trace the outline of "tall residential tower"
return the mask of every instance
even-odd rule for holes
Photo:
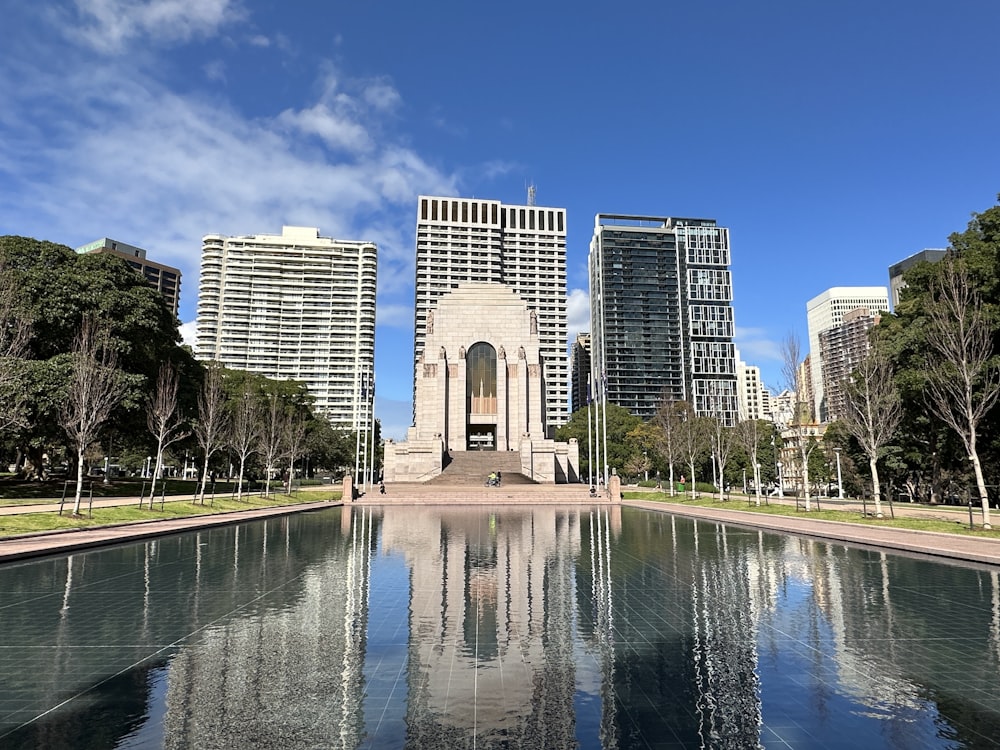
[[[417,213],[414,365],[419,364],[438,299],[465,283],[499,283],[510,289],[535,315],[544,375],[545,408],[544,428],[548,436],[568,419],[568,384],[566,298],[566,210],[561,208],[509,205],[496,201],[478,199],[419,196]]]
[[[332,423],[350,429],[370,429],[373,419],[369,387],[373,376],[377,262],[375,243],[347,241],[321,237],[317,228],[284,227],[281,235],[204,236],[197,320],[196,355],[203,360],[216,360],[227,367],[249,371],[275,379],[291,379],[304,382],[314,400],[314,411],[326,415]]]
[[[738,419],[736,367],[728,229],[717,226],[715,220],[604,214],[597,216],[589,256],[593,374],[611,402],[645,419],[652,416],[663,399],[688,401],[699,415],[716,416],[733,425]]]

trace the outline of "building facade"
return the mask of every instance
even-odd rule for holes
[[[905,271],[921,262],[937,263],[947,254],[947,250],[941,249],[928,248],[908,257],[901,261],[890,266],[888,270],[889,278],[889,288],[893,311],[898,306],[902,289],[906,287],[903,275]]]
[[[869,331],[881,321],[878,314],[872,315],[868,308],[861,307],[845,314],[841,324],[820,333],[819,338],[821,356],[824,362],[823,375],[825,396],[829,422],[844,417],[846,396],[844,385],[851,375],[870,351]]]
[[[570,483],[579,481],[577,442],[561,443],[545,437],[547,362],[543,356],[538,314],[513,289],[503,284],[465,283],[438,298],[434,307],[427,312],[423,350],[415,369],[415,418],[404,442],[387,441],[384,446],[385,482],[429,481],[439,475],[458,454],[488,451],[491,463],[500,462],[497,452],[507,453],[516,472],[538,483]]]
[[[175,317],[177,316],[181,283],[181,273],[179,269],[149,260],[145,249],[108,238],[102,238],[76,249],[76,253],[109,253],[120,257],[145,278],[149,285],[156,289],[164,298]]]
[[[339,240],[320,236],[317,228],[284,227],[281,235],[204,236],[197,320],[196,357],[276,379],[291,379],[304,382],[314,400],[314,411],[326,415],[332,424],[350,429],[370,429],[373,423],[372,395],[376,304],[377,250],[375,243]]]
[[[610,401],[645,419],[651,418],[664,399],[690,402],[698,415],[716,416],[733,425],[738,419],[737,381],[730,262],[729,229],[717,226],[715,220],[600,214],[596,218],[589,258],[593,368],[595,382]]]
[[[464,283],[502,284],[511,290],[536,314],[541,358],[545,366],[545,399],[544,429],[549,438],[568,418],[568,383],[566,303],[566,210],[561,208],[509,205],[497,201],[461,198],[420,196],[418,200],[416,249],[414,366],[415,373],[426,343],[428,320],[441,297]],[[417,384],[414,380],[415,401]]]
[[[828,421],[828,410],[825,402],[823,384],[823,374],[824,364],[819,342],[819,334],[841,324],[845,314],[860,307],[865,307],[873,314],[889,311],[888,291],[886,287],[832,287],[807,302],[807,321],[811,362],[810,381],[812,385],[812,396],[811,401],[814,418],[819,422]]]
[[[591,351],[591,337],[589,333],[578,333],[572,346],[570,359],[571,377],[571,391],[572,403],[571,410],[574,412],[587,406],[590,397]]]
[[[771,420],[771,413],[770,394],[762,382],[759,367],[750,365],[740,360],[737,352],[737,371],[739,414],[740,421],[749,420]]]

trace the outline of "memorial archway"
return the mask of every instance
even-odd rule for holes
[[[490,343],[478,342],[470,347],[466,355],[466,384],[467,450],[496,450],[497,442],[497,351]]]

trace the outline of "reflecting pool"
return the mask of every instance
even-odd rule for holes
[[[997,568],[952,565],[626,508],[406,507],[335,509],[0,567],[0,747],[6,748],[836,748],[980,748],[1000,745],[1000,582]]]

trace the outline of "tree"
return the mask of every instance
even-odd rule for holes
[[[796,335],[789,332],[782,344],[782,373],[785,383],[785,387],[794,392],[795,404],[788,427],[794,438],[804,495],[805,511],[811,511],[811,496],[809,480],[809,461],[811,453],[817,443],[808,439],[807,426],[812,420],[811,404],[805,398],[807,390],[802,367],[801,345]]]
[[[0,254],[0,433],[15,425],[25,426],[24,408],[25,390],[21,383],[24,373],[21,358],[26,348],[30,332],[29,322],[18,313],[14,275],[7,270],[5,258]]]
[[[303,453],[307,434],[306,421],[302,414],[292,414],[285,420],[283,439],[284,452],[283,456],[289,460],[288,473],[287,494],[291,495],[295,471],[295,462]]]
[[[630,458],[636,451],[635,445],[628,440],[628,434],[642,423],[641,418],[632,414],[625,408],[610,403],[606,406],[608,467],[624,470]],[[573,413],[567,423],[557,429],[556,440],[567,441],[571,438],[576,438],[580,446],[587,445],[587,421],[588,409],[580,409]],[[601,440],[603,444],[604,423],[601,424]],[[605,409],[601,406],[601,417],[605,415]],[[581,465],[581,473],[585,470]]]
[[[669,477],[669,494],[673,497],[676,493],[676,487],[674,475],[674,464],[680,456],[680,436],[682,429],[682,423],[688,411],[687,402],[681,402],[665,397],[661,401],[653,418],[653,422],[659,431],[658,449],[666,461]]]
[[[897,429],[902,415],[900,400],[894,381],[892,364],[880,348],[872,348],[843,386],[844,398],[844,411],[840,420],[850,434],[856,438],[867,456],[872,478],[876,517],[882,517],[880,483],[877,463],[881,453]]]
[[[971,286],[969,275],[959,259],[947,258],[940,263],[940,279],[932,286],[932,304],[929,308],[928,342],[931,352],[928,363],[928,399],[931,410],[958,435],[972,464],[983,514],[983,527],[990,529],[989,501],[977,444],[981,423],[1000,397],[1000,364],[994,354],[993,333],[987,321],[979,295]]]
[[[201,390],[198,396],[198,419],[194,422],[193,431],[204,456],[204,461],[198,500],[203,504],[205,495],[211,457],[223,447],[225,434],[228,428],[228,414],[225,408],[225,392],[223,388],[223,368],[217,363],[209,363],[206,368],[205,376]]]
[[[190,432],[183,429],[184,419],[177,409],[177,398],[179,383],[179,377],[176,367],[166,361],[160,367],[154,391],[149,397],[147,415],[147,426],[156,442],[156,460],[150,488],[149,502],[152,509],[155,496],[157,478],[163,479],[163,456],[165,449],[174,443],[188,436]]]
[[[709,431],[706,418],[696,416],[690,404],[683,401],[683,410],[680,414],[680,419],[678,435],[682,455],[686,460],[689,468],[690,476],[691,498],[696,497],[696,461],[703,453],[709,442]]]
[[[182,406],[193,402],[201,369],[189,352],[179,346],[178,322],[159,292],[119,257],[106,253],[79,255],[66,246],[24,237],[0,236],[0,257],[14,293],[14,316],[31,324],[23,355],[19,385],[24,407],[22,424],[9,432],[25,459],[25,471],[39,477],[44,471],[43,456],[68,444],[61,426],[61,415],[69,372],[69,356],[85,315],[102,321],[126,389],[108,421],[127,441],[144,434],[147,398],[161,363],[168,360],[177,364],[182,377],[178,397]],[[148,441],[140,447],[144,455],[149,449]]]
[[[286,433],[287,411],[277,395],[269,393],[266,397],[266,406],[261,411],[263,421],[258,432],[258,452],[264,458],[265,476],[265,495],[270,495],[270,483],[278,461],[282,454],[283,443]]]
[[[756,505],[761,506],[761,477],[760,452],[760,443],[763,431],[760,420],[743,418],[734,429],[736,442],[746,451],[752,472],[755,495]]]
[[[86,448],[94,441],[113,410],[125,393],[125,384],[117,369],[117,354],[110,345],[107,329],[101,327],[91,315],[84,318],[73,347],[71,374],[65,400],[61,410],[61,424],[72,442],[77,454],[77,472],[73,515],[78,515],[80,511]]]
[[[256,395],[248,388],[233,403],[233,410],[230,426],[229,444],[236,454],[239,460],[239,466],[237,500],[242,500],[244,478],[247,460],[256,451],[260,438],[260,431],[261,409]]]

